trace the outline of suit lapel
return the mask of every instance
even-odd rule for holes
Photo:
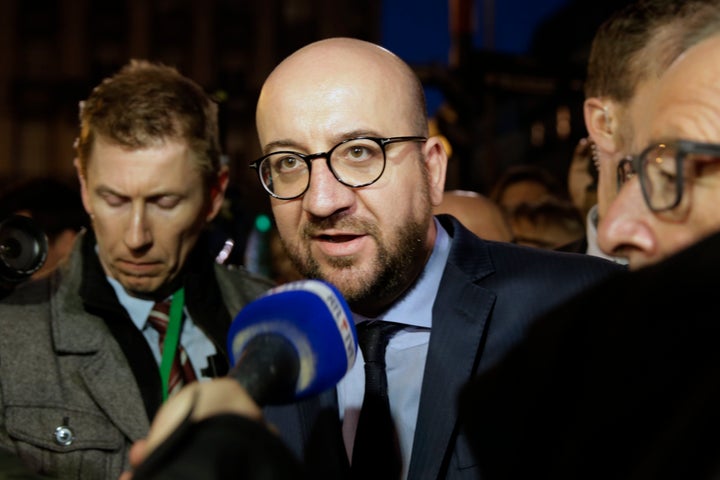
[[[492,273],[493,267],[482,243],[455,225],[443,225],[454,238],[450,255],[433,308],[433,321],[425,369],[408,478],[437,478],[442,468],[447,468],[448,456],[452,451],[453,436],[457,427],[457,398],[461,388],[472,376],[479,361],[491,310],[496,298],[495,293],[477,285],[479,279]]]
[[[305,460],[312,478],[330,479],[347,478],[349,471],[349,464],[342,435],[342,425],[339,418],[336,392],[334,388],[324,392],[317,397],[301,402],[299,406],[299,412],[302,434],[305,439]]]

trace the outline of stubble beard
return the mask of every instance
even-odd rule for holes
[[[286,252],[297,270],[305,277],[325,280],[335,285],[347,301],[353,311],[362,311],[370,305],[389,303],[400,295],[415,279],[422,267],[426,258],[425,241],[432,216],[429,211],[421,220],[409,219],[395,230],[396,238],[384,239],[376,225],[360,219],[345,219],[338,221],[328,219],[306,226],[301,237],[301,246],[293,248],[285,243]],[[366,266],[359,266],[357,256],[329,258],[324,269],[311,254],[311,232],[330,225],[354,231],[361,231],[373,238],[378,249],[374,259]]]

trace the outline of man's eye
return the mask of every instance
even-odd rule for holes
[[[280,173],[288,173],[293,172],[300,168],[304,167],[304,162],[297,156],[288,155],[278,158],[274,163],[274,170]]]
[[[677,177],[677,173],[673,170],[669,170],[659,169],[658,175],[667,183],[673,183],[675,182]]]
[[[123,205],[125,201],[126,200],[122,197],[114,194],[106,194],[102,196],[105,202],[105,203],[112,207],[118,207]]]
[[[179,204],[180,200],[179,196],[173,195],[164,195],[154,199],[154,203],[161,208],[166,209],[173,208]]]
[[[351,158],[355,160],[362,160],[366,158],[371,152],[367,148],[359,146],[355,146],[350,149],[348,153]]]

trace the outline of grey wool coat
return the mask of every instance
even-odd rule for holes
[[[158,366],[142,334],[132,323],[106,279],[94,250],[95,242],[91,232],[86,232],[76,243],[69,261],[47,278],[21,285],[0,302],[0,447],[15,453],[33,471],[59,478],[78,479],[115,479],[128,467],[127,454],[132,443],[147,434],[150,422],[161,402],[161,390]],[[217,376],[227,371],[225,340],[230,322],[241,307],[272,286],[269,281],[253,276],[243,269],[231,269],[215,264],[200,241],[187,263],[183,280],[186,293],[186,305],[194,321],[215,344],[219,354],[213,364]]]

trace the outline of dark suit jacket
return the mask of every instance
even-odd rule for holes
[[[457,396],[462,386],[475,375],[493,367],[511,347],[522,338],[533,319],[620,268],[608,261],[584,255],[553,252],[480,239],[467,230],[451,216],[441,215],[440,220],[452,238],[452,246],[433,309],[433,322],[421,394],[420,405],[408,478],[446,478],[451,479],[478,478],[477,466],[463,433],[458,431]],[[306,464],[314,478],[342,478],[347,470],[347,460],[340,432],[335,389],[291,406],[266,408],[266,419],[277,427],[288,444],[297,454],[306,458]]]
[[[527,336],[504,360],[471,383],[461,395],[462,418],[486,479],[643,479],[716,478],[720,472],[720,312],[718,270],[720,266],[720,233],[654,266],[614,277],[536,322]]]

